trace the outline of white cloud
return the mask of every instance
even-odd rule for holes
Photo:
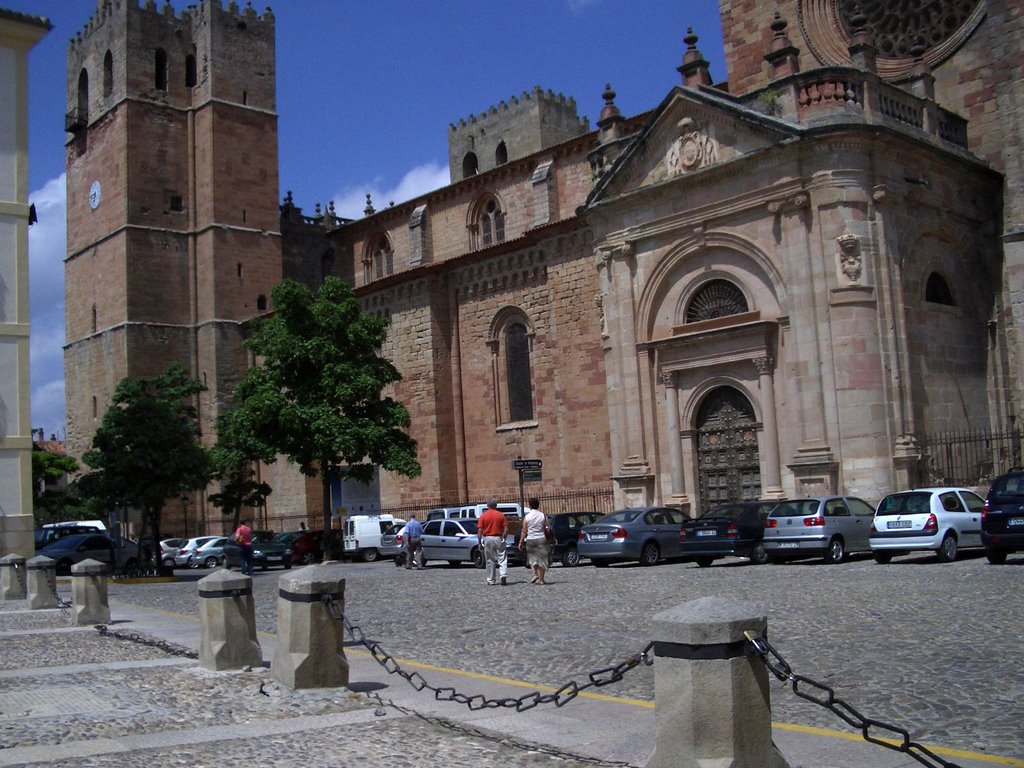
[[[337,193],[333,198],[336,214],[343,217],[355,219],[363,217],[366,204],[366,194],[370,193],[373,206],[377,210],[382,210],[392,202],[401,203],[445,186],[451,183],[448,166],[432,162],[414,168],[407,172],[393,188],[383,188],[383,181],[379,178],[359,186],[349,186]]]
[[[54,434],[61,438],[65,437],[65,414],[63,352],[65,337],[64,312],[64,260],[66,253],[66,199],[65,174],[46,182],[43,188],[30,194],[29,199],[36,209],[38,220],[29,230],[29,278],[31,427],[44,429],[47,436]]]

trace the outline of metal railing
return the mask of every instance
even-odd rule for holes
[[[990,484],[993,479],[1014,467],[1024,465],[1024,432],[1015,429],[1010,431],[972,430],[952,430],[926,435],[920,444],[923,478],[928,485],[982,486]]]

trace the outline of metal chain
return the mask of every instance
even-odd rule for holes
[[[622,680],[625,673],[641,664],[648,666],[653,664],[653,641],[640,652],[632,655],[618,665],[598,669],[588,674],[588,682],[581,684],[573,679],[552,693],[531,692],[517,698],[508,697],[497,699],[489,699],[482,694],[468,695],[457,692],[455,688],[433,686],[418,672],[409,672],[403,669],[396,659],[385,651],[379,642],[368,640],[360,627],[351,623],[341,610],[340,605],[330,594],[323,594],[322,599],[331,618],[342,623],[354,641],[364,646],[378,663],[390,674],[396,674],[403,678],[417,691],[426,690],[432,692],[436,701],[450,701],[465,705],[471,710],[510,708],[522,713],[539,705],[553,704],[557,707],[563,706],[591,687],[602,687]]]
[[[380,707],[391,708],[405,715],[415,717],[427,723],[470,736],[517,749],[540,753],[570,761],[612,768],[631,768],[631,764],[626,762],[605,760],[565,751],[549,745],[522,741],[510,736],[503,736],[481,730],[443,718],[424,714],[413,709],[399,705],[388,699],[383,699],[375,690],[364,694]],[[378,710],[378,714],[386,714],[383,710]]]
[[[27,590],[25,568],[24,564],[15,563],[13,567],[20,587],[21,593],[27,597]]]
[[[155,639],[136,633],[128,633],[117,631],[111,631],[105,624],[96,624],[95,628],[101,636],[124,640],[159,649],[171,655],[185,658],[198,659],[198,653],[190,649],[175,645],[163,640]]]
[[[56,575],[54,571],[50,570],[45,573],[46,579],[58,607],[65,616],[69,615],[69,609],[73,606],[73,601],[69,600],[63,600],[59,595],[57,589]]]
[[[788,663],[766,638],[748,630],[745,635],[753,650],[760,655],[766,666],[779,680],[790,683],[793,693],[799,697],[823,707],[860,732],[865,741],[906,754],[925,766],[948,768],[962,768],[956,763],[946,761],[919,743],[912,741],[906,729],[864,716],[851,705],[836,696],[832,688],[808,677],[796,674]],[[898,738],[899,743],[895,744],[871,733],[872,728],[889,733]],[[800,689],[801,684],[815,690],[809,692]]]

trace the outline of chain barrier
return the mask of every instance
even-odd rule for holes
[[[21,594],[27,597],[26,569],[24,564],[15,563],[13,567],[20,588]]]
[[[193,659],[198,659],[198,653],[190,649],[175,645],[166,641],[152,638],[136,633],[129,633],[110,630],[105,624],[98,624],[94,626],[102,637],[111,637],[158,649],[175,656]]]
[[[602,687],[622,680],[625,673],[641,664],[648,666],[653,664],[653,641],[640,652],[632,655],[618,665],[598,669],[588,674],[588,682],[580,684],[573,679],[552,693],[531,692],[517,698],[510,697],[490,699],[481,694],[469,695],[457,692],[455,688],[433,686],[418,672],[409,672],[402,668],[398,661],[384,650],[379,642],[368,640],[360,627],[351,623],[341,610],[339,603],[335,601],[332,595],[324,594],[322,599],[331,618],[342,623],[354,641],[364,646],[375,660],[390,674],[396,674],[403,678],[417,691],[427,690],[432,693],[436,701],[450,701],[465,705],[471,710],[507,708],[522,712],[540,705],[553,704],[557,707],[563,706],[591,687]]]
[[[51,570],[46,573],[46,579],[58,607],[64,616],[68,616],[70,608],[74,605],[72,600],[64,600],[59,596],[57,588],[56,574],[54,570]]]
[[[383,699],[377,692],[371,691],[364,694],[380,708],[390,708],[402,714],[415,717],[427,723],[458,733],[516,749],[539,753],[575,762],[611,768],[633,768],[630,763],[619,761],[604,760],[561,750],[553,746],[519,740],[511,737],[480,730],[467,725],[439,717],[424,714],[413,709],[399,705],[388,699]],[[382,709],[378,709],[378,714],[386,714]]]
[[[906,729],[864,716],[851,705],[836,696],[835,691],[829,686],[794,672],[789,664],[764,636],[759,636],[748,630],[745,635],[754,652],[761,657],[769,671],[783,682],[789,682],[795,695],[827,709],[849,725],[860,731],[864,740],[908,755],[921,764],[934,768],[938,766],[945,768],[962,768],[956,763],[946,761],[919,743],[912,741]],[[872,728],[892,734],[894,738],[886,740],[880,735],[871,735]],[[809,692],[800,689],[802,685],[814,689]]]

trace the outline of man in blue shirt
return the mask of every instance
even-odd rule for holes
[[[409,520],[404,529],[403,536],[405,540],[407,553],[405,565],[406,570],[414,567],[417,569],[423,569],[423,556],[421,543],[421,539],[423,532],[423,527],[415,517]]]

